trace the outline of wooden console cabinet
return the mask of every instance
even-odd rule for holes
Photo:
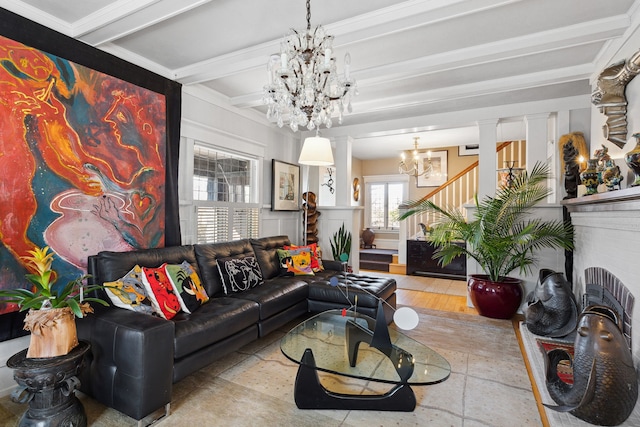
[[[466,257],[462,256],[458,257],[451,263],[445,267],[440,266],[437,260],[431,259],[435,249],[430,242],[422,240],[407,240],[407,256],[406,275],[415,275],[462,280],[467,280],[466,263]],[[464,245],[463,241],[455,244]]]

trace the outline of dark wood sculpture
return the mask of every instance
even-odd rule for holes
[[[302,207],[303,221],[303,225],[306,229],[305,234],[305,244],[318,243],[318,238],[317,221],[320,214],[316,209],[317,203],[317,197],[315,193],[311,192],[306,192],[302,194],[303,203]]]

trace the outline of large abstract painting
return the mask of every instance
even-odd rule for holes
[[[166,240],[167,212],[174,212],[173,197],[167,197],[167,184],[174,188],[173,159],[168,163],[169,151],[167,97],[162,91],[152,90],[0,34],[0,288],[26,286],[23,257],[35,247],[49,246],[55,253],[54,269],[59,275],[58,281],[64,283],[86,272],[88,256],[103,250],[122,251],[176,244],[175,233]],[[16,309],[11,306],[0,304],[0,314]]]

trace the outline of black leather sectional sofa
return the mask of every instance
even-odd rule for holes
[[[164,263],[179,264],[187,260],[198,274],[210,300],[190,314],[180,313],[171,320],[114,307],[95,307],[96,312],[77,322],[79,339],[91,343],[91,350],[81,376],[81,390],[102,403],[138,420],[164,407],[168,413],[173,384],[201,368],[305,314],[352,306],[358,294],[358,311],[375,317],[379,298],[385,300],[385,314],[390,323],[395,305],[396,283],[394,279],[344,273],[344,263],[323,260],[325,270],[312,276],[281,276],[277,249],[291,244],[287,235],[250,240],[246,239],[224,243],[188,245],[126,252],[102,252],[89,258],[89,273],[94,283],[100,284],[120,279],[135,266],[158,267]],[[264,284],[239,293],[225,295],[217,266],[218,258],[255,256],[265,280]],[[332,287],[329,281],[335,275],[341,284]]]

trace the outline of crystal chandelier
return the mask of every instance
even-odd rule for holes
[[[427,151],[427,158],[422,168],[420,168],[420,158],[418,148],[418,143],[419,137],[414,137],[414,148],[412,152],[412,156],[411,163],[407,165],[406,156],[404,152],[401,155],[401,160],[399,164],[399,173],[405,174],[413,176],[417,179],[420,176],[425,176],[427,179],[433,171],[433,166],[431,160],[431,151]]]
[[[355,82],[350,76],[350,53],[345,54],[344,76],[338,75],[336,61],[332,54],[333,36],[327,35],[321,25],[311,29],[310,0],[306,0],[307,14],[307,27],[305,32],[292,29],[282,42],[279,56],[273,55],[268,64],[269,84],[264,87],[263,102],[268,105],[267,118],[276,121],[279,127],[288,124],[294,133],[300,127],[305,127],[309,130],[318,129],[323,125],[327,128],[332,127],[332,116],[337,112],[338,124],[342,124],[342,117],[346,106],[347,112],[352,112],[351,97],[356,94]]]

